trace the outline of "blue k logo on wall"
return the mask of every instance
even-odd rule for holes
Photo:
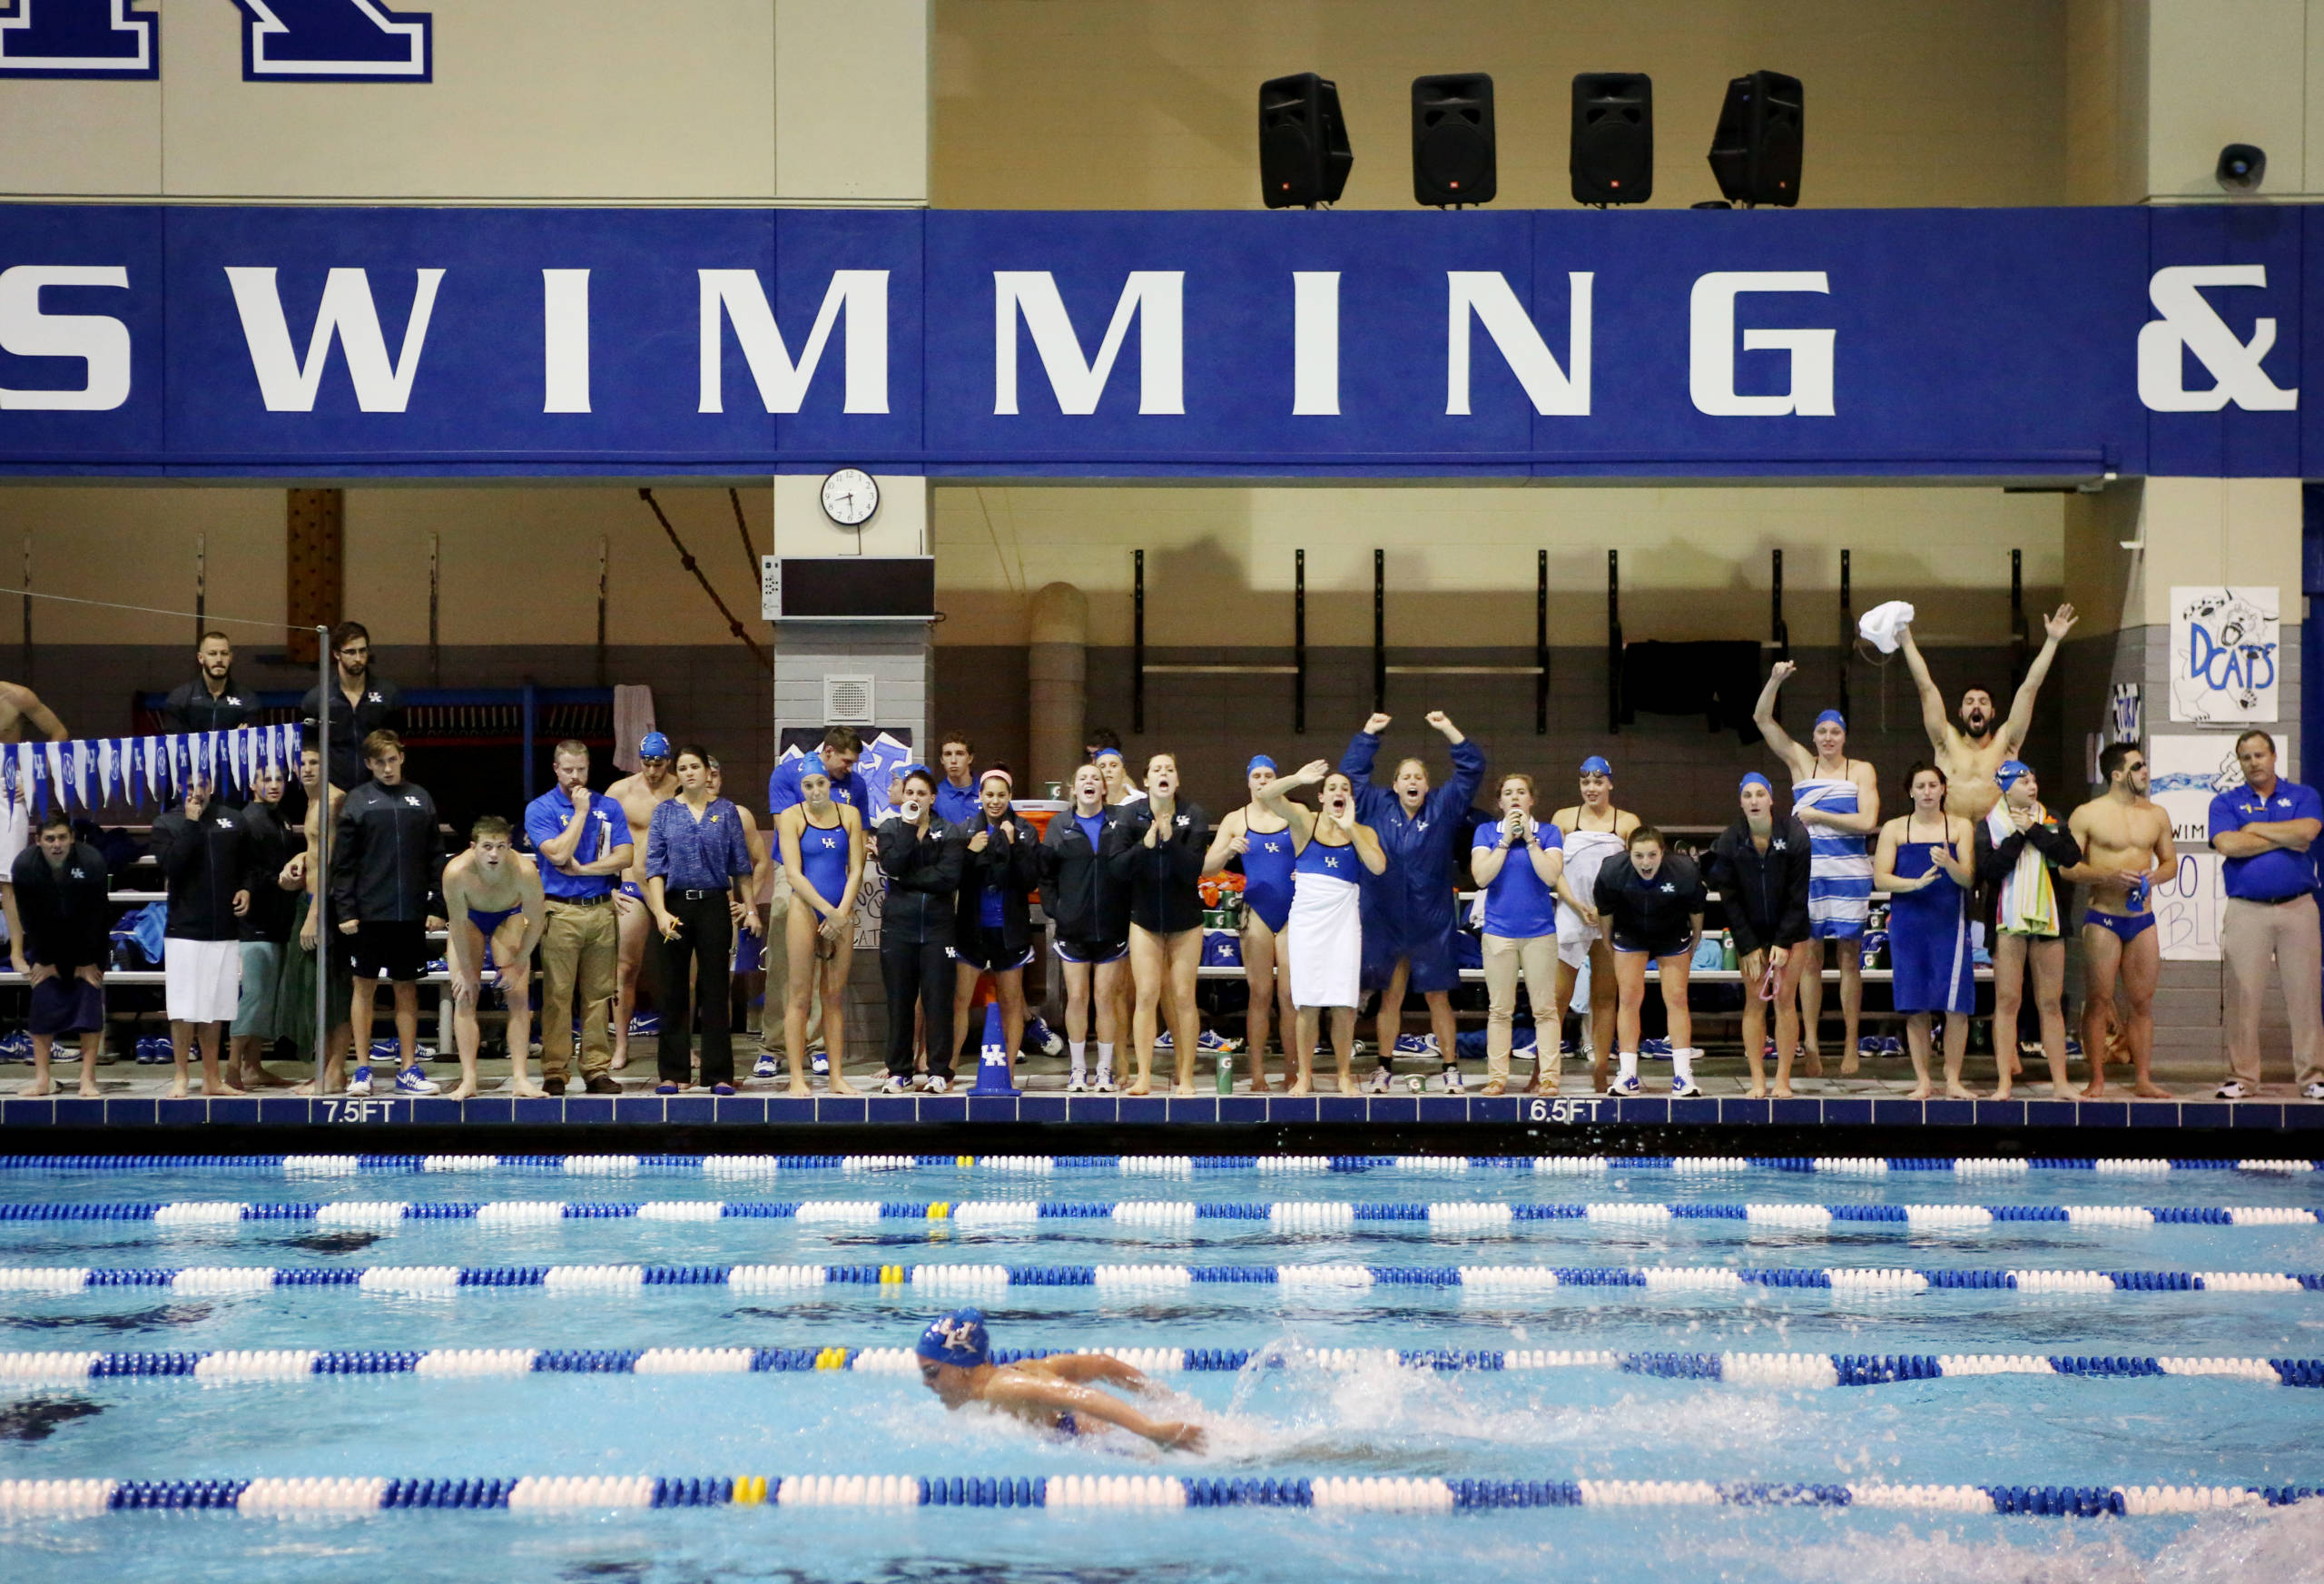
[[[245,81],[427,83],[432,79],[432,13],[392,11],[376,0],[231,0],[241,16]],[[153,79],[160,73],[160,20],[153,11],[135,8],[140,0],[0,0],[0,77]]]

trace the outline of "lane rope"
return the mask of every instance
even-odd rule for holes
[[[1868,1386],[1930,1380],[2023,1375],[2119,1380],[2183,1376],[2324,1389],[2324,1359],[2086,1355],[1630,1352],[1608,1350],[1269,1349],[1105,1346],[1077,1349],[995,1349],[992,1361],[1005,1364],[1069,1352],[1104,1353],[1146,1373],[1236,1372],[1252,1366],[1349,1372],[1390,1368],[1434,1372],[1518,1372],[1591,1367],[1649,1377],[1792,1389]],[[0,1352],[0,1384],[37,1385],[113,1379],[284,1383],[315,1379],[399,1375],[452,1378],[621,1374],[860,1373],[916,1378],[918,1364],[911,1349],[828,1344],[788,1347],[458,1348],[419,1350],[274,1349],[161,1352]]]
[[[1255,1507],[1331,1510],[1460,1513],[1539,1508],[1682,1506],[1866,1508],[2013,1516],[2130,1517],[2277,1507],[2318,1498],[2309,1486],[2038,1486],[1457,1479],[1425,1477],[1210,1477],[1140,1474],[1010,1477],[812,1474],[691,1477],[560,1475],[477,1479],[350,1477],[182,1480],[0,1480],[0,1516],[69,1517],[126,1511],[212,1510],[281,1517],[415,1510],[555,1511],[739,1506],[880,1508],[924,1507],[1196,1510]]]
[[[2190,1292],[2294,1294],[2324,1289],[2324,1273],[2056,1270],[1873,1267],[1678,1265],[1631,1266],[1124,1264],[783,1264],[388,1265],[115,1267],[0,1267],[0,1294],[60,1294],[112,1288],[154,1288],[206,1295],[253,1294],[281,1288],[338,1287],[375,1294],[450,1294],[476,1288],[612,1293],[716,1285],[744,1293],[777,1293],[836,1284],[949,1295],[1032,1287],[1092,1287],[1104,1291],[1145,1293],[1198,1285],[1267,1286],[1305,1294],[1382,1288],[1460,1288],[1494,1294],[1539,1293],[1561,1288],[1701,1293],[1760,1288],[1819,1289],[1858,1297],[1911,1295],[1936,1288],[2074,1294]]]

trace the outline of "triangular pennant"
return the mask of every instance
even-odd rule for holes
[[[94,812],[98,805],[91,799],[91,776],[94,768],[92,744],[84,741],[75,741],[69,744],[72,765],[72,779],[75,800],[83,811]]]
[[[67,784],[64,765],[64,745],[54,742],[44,744],[44,759],[47,774],[47,791],[55,800],[59,807],[65,806]],[[43,813],[46,812],[47,803],[44,800]]]

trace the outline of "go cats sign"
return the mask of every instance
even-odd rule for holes
[[[2171,720],[2217,724],[2272,723],[2279,720],[2279,590],[2275,587],[2173,587],[2171,591],[2171,631],[2170,654]]]

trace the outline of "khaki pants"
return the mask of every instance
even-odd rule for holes
[[[2304,895],[2276,905],[2230,898],[2221,906],[2221,944],[2224,973],[2227,1050],[2231,1077],[2252,1090],[2262,1081],[2259,1026],[2270,960],[2283,985],[2296,1085],[2324,1081],[2324,1065],[2319,1065],[2319,1025],[2324,1023],[2319,995],[2324,994],[2324,944],[2319,943],[2319,916],[2313,897]]]
[[[1547,1083],[1555,1083],[1560,1070],[1561,1032],[1555,989],[1558,939],[1552,934],[1526,938],[1511,938],[1487,933],[1482,936],[1482,966],[1489,994],[1487,1037],[1487,1078],[1506,1082],[1510,1070],[1514,1008],[1521,969],[1533,1012],[1537,1046],[1537,1067]]]
[[[540,948],[542,1000],[538,1028],[542,1043],[541,1071],[543,1078],[568,1079],[573,1058],[572,1023],[576,992],[578,989],[582,1073],[585,1079],[608,1074],[611,1053],[608,1018],[616,989],[617,923],[615,908],[609,904],[582,905],[549,899]]]

